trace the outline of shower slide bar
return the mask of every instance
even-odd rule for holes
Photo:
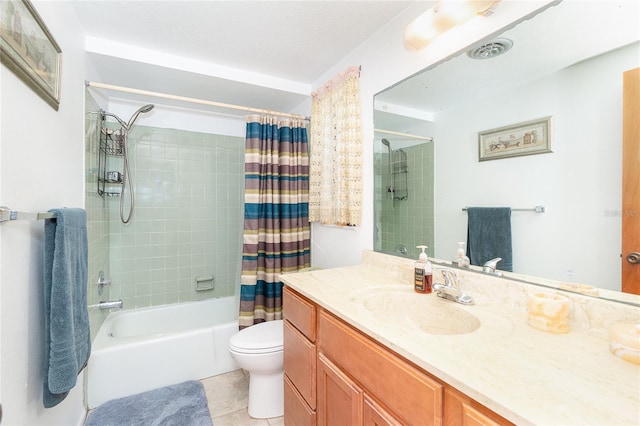
[[[269,115],[286,117],[301,120],[309,121],[310,118],[302,115],[294,114],[262,109],[217,102],[195,98],[181,96],[132,88],[121,86],[113,85],[85,80],[85,86],[90,87],[116,91],[155,97],[174,100],[193,103],[210,106],[232,109]]]
[[[515,211],[532,211],[538,213],[544,213],[546,210],[545,206],[536,206],[533,208],[513,208],[510,210]],[[461,209],[463,210],[461,211],[467,211],[469,207],[465,207]]]
[[[374,128],[374,132],[382,133],[399,136],[406,137],[419,140],[423,140],[431,142],[433,142],[433,138],[431,137],[420,136],[412,134],[394,131],[382,129]]]
[[[6,207],[0,206],[0,223],[16,220],[38,220],[53,219],[54,217],[52,213],[46,212],[39,212],[35,213],[23,212],[12,210]]]

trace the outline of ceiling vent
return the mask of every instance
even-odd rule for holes
[[[468,51],[467,54],[470,58],[475,59],[488,59],[496,57],[505,53],[513,46],[513,42],[511,40],[503,38],[498,38],[500,39],[495,39],[483,44]]]

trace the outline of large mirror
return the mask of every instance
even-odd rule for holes
[[[376,185],[374,247],[378,251],[417,258],[416,244],[430,245],[429,256],[447,260],[455,255],[458,243],[467,239],[467,206],[500,206],[513,208],[511,217],[514,272],[566,282],[585,284],[616,291],[621,290],[621,247],[622,73],[640,66],[640,3],[634,0],[612,1],[571,1],[565,0],[520,23],[491,40],[481,40],[469,48],[483,47],[477,60],[464,52],[403,81],[375,96],[374,172]],[[532,154],[479,161],[479,133],[551,117],[549,133],[552,152]],[[407,176],[402,176],[402,156],[406,156]],[[503,54],[489,58],[483,57],[501,50],[506,50]],[[544,212],[536,212],[536,206],[544,206]]]

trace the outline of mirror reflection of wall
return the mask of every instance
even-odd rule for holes
[[[461,209],[466,206],[506,206],[524,208],[545,205],[546,213],[512,212],[514,272],[620,290],[621,210],[621,144],[622,72],[640,66],[639,21],[636,4],[624,1],[624,7],[608,6],[606,2],[562,2],[501,35],[514,40],[514,47],[502,57],[484,61],[473,61],[463,54],[377,95],[376,101],[417,109],[421,105],[433,115],[430,132],[435,141],[435,251],[429,255],[447,260],[455,254],[457,241],[466,241],[467,216]],[[478,132],[552,115],[552,153],[478,162]],[[632,42],[616,40],[613,50],[604,49],[605,42],[591,39],[596,27],[604,27],[611,31],[612,25],[616,36],[631,34]],[[547,57],[552,53],[548,45],[537,47],[539,42],[554,43],[561,52],[581,51],[584,56],[578,58],[567,52],[570,62],[559,67]],[[407,122],[395,125],[389,121],[390,115],[375,111],[376,128],[382,120],[387,128],[407,132]],[[522,55],[518,48],[526,48],[526,61],[514,64],[508,55]],[[600,49],[589,55],[582,41]],[[569,37],[553,32],[567,29],[573,32]],[[419,80],[419,86],[411,85],[411,80]],[[525,80],[516,79],[520,65],[520,74]],[[434,105],[435,98],[443,102]],[[635,16],[628,20],[626,14]]]

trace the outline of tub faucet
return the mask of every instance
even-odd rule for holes
[[[122,309],[123,307],[123,303],[122,299],[117,299],[119,300],[104,301],[98,302],[98,306],[100,310],[115,309]]]
[[[484,272],[488,274],[499,276],[503,276],[502,272],[496,270],[497,266],[497,263],[503,259],[499,257],[496,258],[492,259],[484,263],[483,268],[483,272]]]
[[[463,293],[458,286],[458,277],[455,271],[443,268],[434,270],[439,270],[444,280],[444,284],[438,283],[433,283],[433,289],[439,297],[454,301],[455,302],[466,305],[470,305],[474,304],[473,298]]]

